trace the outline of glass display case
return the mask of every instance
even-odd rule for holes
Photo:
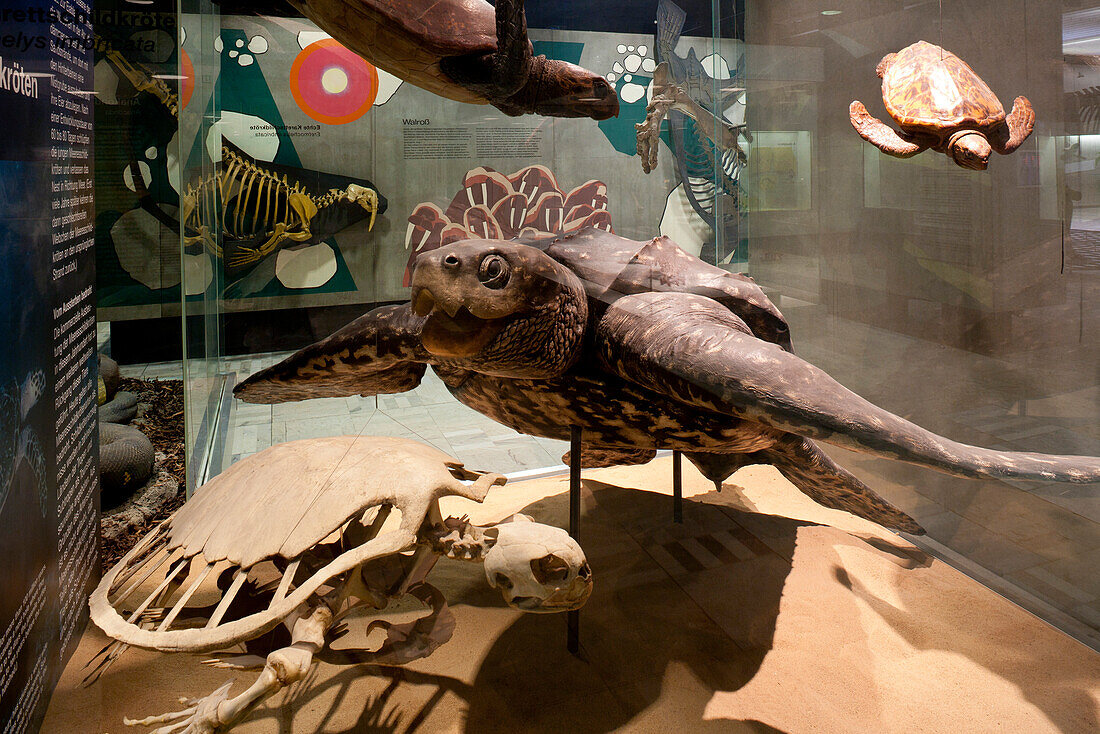
[[[1084,4],[769,2],[746,0],[451,0],[144,3],[138,11],[120,0],[94,22],[95,286],[103,377],[116,359],[156,451],[153,478],[132,499],[101,502],[109,525],[133,510],[141,519],[104,535],[89,624],[53,695],[43,732],[167,711],[184,694],[181,711],[127,724],[234,731],[624,731],[732,729],[1091,731],[1100,653],[1100,259],[1097,110],[1100,9]],[[166,455],[156,417],[177,426],[180,448]],[[177,493],[156,484],[163,471],[183,481]],[[180,380],[177,405],[160,377]],[[169,651],[209,654],[206,666]]]

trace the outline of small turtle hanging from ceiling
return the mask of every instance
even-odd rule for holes
[[[933,44],[920,40],[896,53],[889,54],[882,59],[875,70],[882,79],[882,97],[888,113],[901,128],[900,133],[869,114],[863,103],[854,100],[850,106],[850,119],[853,126],[862,137],[889,155],[907,158],[929,149],[944,153],[962,167],[977,170],[986,169],[991,150],[1006,155],[1016,150],[1031,133],[1034,125],[1034,112],[1027,98],[1020,96],[1015,99],[1011,113],[1006,116],[1003,106],[983,80],[959,57]]]

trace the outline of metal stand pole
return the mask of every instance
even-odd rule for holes
[[[682,455],[680,451],[674,449],[673,454],[673,519],[675,523],[683,523],[683,518],[682,475]]]
[[[569,521],[569,534],[576,540],[579,534],[580,509],[581,469],[581,443],[582,429],[576,426],[571,427],[570,444]],[[579,650],[579,610],[574,610],[567,613],[567,648],[570,653],[577,654]]]

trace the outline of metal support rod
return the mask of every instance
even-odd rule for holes
[[[682,479],[682,455],[680,451],[674,449],[673,454],[673,522],[678,523],[683,523],[683,502]]]
[[[580,509],[581,472],[581,460],[582,450],[581,446],[582,430],[579,426],[572,426],[570,430],[570,468],[569,495],[569,534],[576,540],[579,535]],[[577,654],[579,650],[579,610],[574,610],[567,613],[567,649],[570,653]]]

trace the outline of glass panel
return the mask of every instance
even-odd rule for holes
[[[748,3],[749,85],[754,141],[746,174],[750,183],[751,271],[757,281],[779,293],[779,305],[790,322],[796,352],[873,402],[938,433],[972,444],[1013,450],[1096,455],[1100,450],[1097,420],[1100,410],[1095,209],[1100,193],[1095,175],[1095,56],[1100,30],[1097,8],[1060,14],[1028,3],[945,3],[905,5],[839,3],[827,11],[801,2]],[[989,584],[1086,637],[1100,620],[1100,588],[1094,571],[1100,528],[1095,486],[960,479],[885,460],[829,450],[890,501],[914,515],[928,531],[928,542]],[[992,155],[985,171],[967,171],[933,150],[906,159],[887,156],[858,137],[849,121],[848,106],[853,99],[890,125],[875,64],[922,37],[962,57],[1009,109],[1016,94],[1030,98],[1038,118],[1033,135],[1011,156]]]
[[[190,85],[186,104],[181,107],[178,158],[181,163],[181,235],[183,334],[188,495],[207,478],[211,457],[224,438],[224,426],[219,425],[219,413],[224,400],[225,377],[222,370],[221,296],[225,281],[217,257],[222,245],[220,194],[216,184],[221,165],[218,125],[221,106],[218,79],[221,56],[213,51],[221,30],[218,7],[207,0],[182,0],[180,74],[184,85]]]

